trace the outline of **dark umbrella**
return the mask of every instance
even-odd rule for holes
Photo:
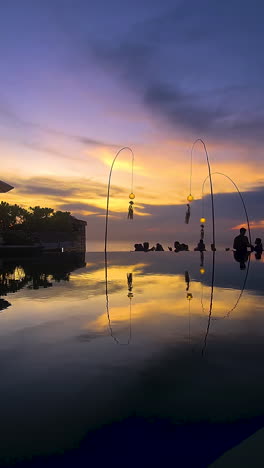
[[[5,193],[13,189],[14,187],[0,180],[0,193]]]

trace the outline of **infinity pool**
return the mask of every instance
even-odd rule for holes
[[[203,259],[198,252],[131,252],[108,253],[106,265],[103,253],[87,253],[86,257],[63,254],[29,259],[2,260],[0,264],[0,353],[1,375],[0,387],[1,425],[1,464],[60,453],[67,453],[92,434],[100,434],[100,430],[125,421],[161,421],[176,428],[206,424],[215,425],[258,422],[264,413],[264,382],[263,353],[264,349],[263,260],[256,260],[253,254],[242,270],[231,252],[205,252]],[[119,445],[116,439],[113,450],[118,455]],[[196,466],[207,466],[204,461],[197,460]],[[259,423],[248,431],[252,432],[263,425]],[[219,447],[218,455],[230,446]],[[217,458],[216,451],[209,461]],[[102,435],[102,451],[105,445]],[[123,466],[129,466],[123,459]]]

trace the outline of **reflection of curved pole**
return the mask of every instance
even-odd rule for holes
[[[247,268],[244,280],[240,293],[234,306],[228,311],[224,317],[219,317],[218,320],[220,319],[224,319],[229,317],[232,312],[234,311],[238,304],[242,296],[245,289],[246,284],[248,276],[250,264],[250,255],[249,255]],[[214,320],[217,320],[217,318],[214,318]]]
[[[202,355],[204,355],[206,348],[208,335],[209,333],[212,315],[213,303],[214,284],[215,270],[215,251],[213,251],[212,270],[211,285],[211,289],[210,302],[208,318],[207,327],[204,340],[204,345],[202,351]]]
[[[247,222],[249,237],[250,244],[252,243],[251,240],[251,236],[250,225],[247,211],[244,200],[240,191],[237,185],[236,184],[230,177],[223,173],[219,172],[214,172],[210,174],[212,175],[221,175],[225,177],[233,184],[237,191],[238,195],[239,195],[244,209]],[[204,181],[202,187],[202,213],[204,216],[204,186],[209,176],[207,176]]]
[[[107,200],[106,212],[105,225],[105,242],[104,249],[105,255],[106,257],[107,248],[107,244],[108,224],[109,204],[110,192],[110,188],[112,172],[114,164],[116,160],[120,153],[121,152],[126,149],[130,151],[131,152],[132,160],[132,167],[131,186],[131,193],[133,193],[133,180],[134,154],[131,148],[129,147],[122,147],[117,153],[112,162],[110,170],[108,183]]]
[[[127,343],[120,343],[118,339],[114,336],[114,334],[111,323],[109,308],[109,304],[108,285],[108,274],[107,269],[108,271],[107,258],[107,254],[105,257],[105,287],[106,305],[106,309],[110,334],[113,339],[116,343],[117,344],[124,346],[129,345],[132,337],[132,327],[131,312],[132,306],[131,301],[131,297],[129,298],[130,302],[129,308],[130,312],[130,316],[129,321],[130,321],[129,330],[129,335]]]
[[[204,148],[207,162],[208,170],[208,176],[210,180],[211,199],[212,215],[212,219],[213,239],[213,247],[215,247],[215,221],[214,206],[213,187],[211,173],[211,169],[210,165],[209,158],[206,146],[203,140],[199,138],[193,144],[191,152],[191,161],[190,166],[191,164],[190,175],[190,194],[191,196],[191,192],[192,172],[192,157],[194,148],[197,142],[201,142]]]

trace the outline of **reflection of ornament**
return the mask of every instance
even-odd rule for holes
[[[206,224],[206,218],[202,217],[200,218],[200,222],[204,224],[205,222]]]
[[[205,273],[205,269],[204,268],[200,268],[200,274],[204,274]]]
[[[130,199],[134,199],[135,197],[135,195],[132,191],[129,196]]]
[[[202,223],[200,227],[201,227],[200,237],[202,241],[204,238],[204,226]]]
[[[129,202],[128,211],[128,219],[133,219],[133,206],[134,202],[132,201]]]
[[[127,298],[133,298],[133,293],[131,292],[129,292],[127,296],[129,297]]]
[[[187,293],[187,296],[186,296],[188,300],[190,300],[194,297],[193,296],[191,293]]]
[[[194,198],[191,193],[190,193],[187,198],[188,201],[191,202],[195,199]]]

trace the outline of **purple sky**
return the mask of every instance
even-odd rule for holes
[[[14,0],[1,6],[0,29],[1,79],[0,102],[0,140],[2,159],[0,178],[16,186],[15,190],[1,197],[5,200],[25,205],[40,204],[71,211],[88,222],[87,234],[91,240],[101,240],[104,218],[106,186],[111,161],[120,147],[131,146],[135,153],[135,186],[137,215],[132,225],[125,222],[130,180],[130,156],[124,153],[113,174],[113,186],[111,232],[112,239],[138,241],[153,236],[153,240],[167,240],[190,236],[183,223],[188,186],[190,149],[194,140],[199,137],[206,141],[214,171],[224,172],[233,178],[245,195],[252,223],[258,235],[263,234],[263,158],[262,154],[264,113],[263,3],[233,0],[215,1],[115,1],[47,0],[42,2]],[[221,235],[234,236],[231,228],[246,221],[233,192],[233,187],[216,177],[218,230]],[[198,146],[194,156],[193,184],[195,198],[200,199],[202,183],[207,174],[203,150]],[[193,212],[199,222],[199,201],[193,205]],[[198,236],[199,226],[195,224],[192,229],[194,238]],[[206,216],[210,218],[209,207]]]

